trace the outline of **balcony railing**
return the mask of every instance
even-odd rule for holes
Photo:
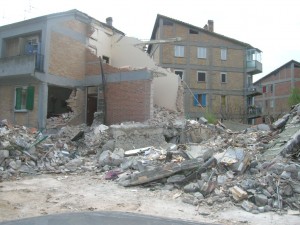
[[[247,73],[253,75],[259,73],[263,72],[262,71],[262,63],[256,60],[250,60],[252,61],[247,61]]]
[[[43,72],[44,70],[44,56],[40,54],[27,54],[25,55],[21,55],[4,58],[0,58],[0,77],[9,76],[20,75],[33,74],[35,70],[36,71]]]
[[[247,96],[254,96],[261,95],[262,93],[262,86],[258,85],[252,85],[248,87],[247,90]]]
[[[256,118],[261,116],[262,114],[262,109],[261,107],[252,105],[253,106],[248,106],[247,110],[247,114],[249,119],[252,118]]]

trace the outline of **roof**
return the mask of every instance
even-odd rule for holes
[[[300,69],[300,63],[298,61],[292,60],[288,62],[278,68],[266,75],[255,82],[253,84],[255,85],[259,83],[263,80],[276,73],[285,67],[293,63],[295,64],[295,67],[299,67]]]
[[[227,40],[238,44],[249,48],[254,48],[254,47],[247,43],[243,42],[237,40],[220,34],[206,30],[206,29],[198,27],[182,21],[168,17],[163,15],[157,14],[157,16],[152,33],[151,38],[151,40],[155,40],[155,35],[157,30],[159,26],[159,20],[161,19],[165,19],[173,22],[199,31],[213,36]],[[149,53],[151,52],[152,44],[150,44],[147,51]],[[256,48],[255,49],[261,52],[262,51]]]
[[[21,26],[25,24],[28,24],[36,22],[43,20],[52,19],[50,18],[60,17],[68,15],[73,15],[73,14],[83,17],[81,18],[85,18],[87,23],[92,21],[98,23],[103,26],[111,29],[116,32],[120,33],[122,35],[126,35],[121,31],[119,30],[114,27],[102,22],[101,22],[85,13],[82,12],[76,9],[72,9],[72,10],[61,12],[50,14],[22,21],[6,25],[0,27],[0,30],[5,29],[9,29],[15,26]]]

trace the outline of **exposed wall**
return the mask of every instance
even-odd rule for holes
[[[127,121],[131,121],[142,122],[150,118],[151,114],[151,80],[140,80],[138,81],[130,81],[116,82],[108,83],[106,91],[107,103],[107,124],[114,124],[123,122]]]
[[[71,38],[60,33],[53,31],[51,35],[50,50],[49,73],[55,75],[67,77],[74,79],[84,79],[85,73],[85,44]]]
[[[143,45],[134,46],[137,44],[142,42],[137,39],[128,37],[114,36],[112,47],[113,66],[120,67],[129,66],[132,68],[147,68],[154,72],[154,104],[159,106],[168,108],[172,110],[177,110],[176,103],[178,91],[178,87],[180,83],[177,75],[167,70],[157,66],[155,62],[144,52],[140,49]]]

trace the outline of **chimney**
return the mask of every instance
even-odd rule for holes
[[[106,19],[106,23],[108,26],[112,26],[113,19],[111,18],[113,17],[107,17]]]
[[[213,32],[214,32],[214,21],[212,20],[208,20],[208,31]]]

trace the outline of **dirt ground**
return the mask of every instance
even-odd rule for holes
[[[300,224],[300,217],[293,215],[280,215],[274,212],[258,214],[254,214],[248,213],[229,202],[221,206],[214,206],[210,207],[206,206],[196,207],[182,202],[179,196],[180,194],[179,190],[175,190],[171,191],[146,187],[135,187],[125,188],[112,181],[108,181],[103,178],[103,174],[94,174],[74,175],[41,175],[30,177],[26,177],[11,181],[3,181],[0,185],[0,221],[4,221],[36,216],[68,212],[97,211],[114,211],[131,212],[171,218],[179,218],[185,220],[213,223],[226,224],[262,224],[266,225],[283,224]]]

